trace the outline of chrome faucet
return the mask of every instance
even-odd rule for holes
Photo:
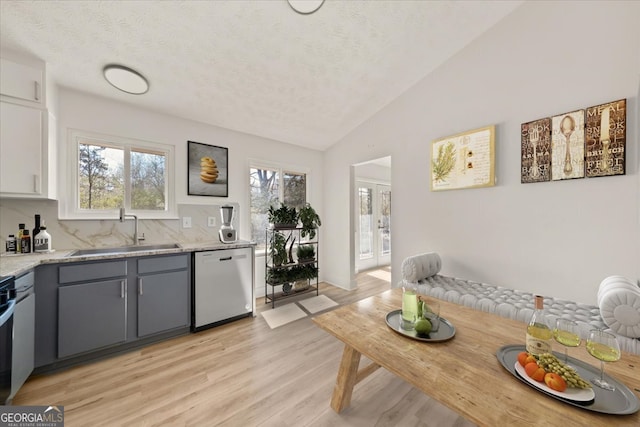
[[[119,218],[120,222],[124,222],[126,218],[126,217],[130,217],[134,219],[134,245],[139,245],[140,241],[145,239],[144,236],[144,232],[142,236],[143,237],[139,237],[138,232],[138,218],[136,215],[130,214],[126,214],[125,212],[125,208],[121,206],[120,210],[120,214]]]

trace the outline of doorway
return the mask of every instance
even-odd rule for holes
[[[391,261],[391,166],[390,157],[361,164],[355,166],[355,205],[353,223],[355,227],[354,263],[356,272],[390,265]]]
[[[356,267],[358,271],[374,268],[390,264],[391,248],[390,222],[391,194],[391,189],[389,185],[371,183],[358,180],[358,210],[357,214],[358,236],[357,245],[359,249],[356,261]]]

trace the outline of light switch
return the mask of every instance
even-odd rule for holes
[[[182,220],[182,224],[183,228],[191,228],[192,226],[191,217],[183,217]]]
[[[216,218],[214,216],[210,216],[208,217],[208,221],[207,223],[208,227],[215,227],[216,225]]]

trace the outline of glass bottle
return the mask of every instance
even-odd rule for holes
[[[526,339],[526,351],[535,355],[546,353],[551,353],[551,346],[553,333],[551,328],[548,325],[543,305],[543,297],[539,295],[535,295],[535,310],[527,326]]]
[[[41,226],[39,234],[34,238],[34,252],[51,252],[51,235],[47,232],[45,222],[44,224],[44,220]]]
[[[22,241],[23,233],[25,229],[25,224],[21,223],[20,222],[18,233],[16,239],[16,251],[17,253],[21,253],[23,252],[22,247]]]
[[[40,231],[41,221],[41,217],[39,214],[35,214],[34,223],[35,221],[35,226],[31,235],[32,237],[32,244],[33,244],[32,248],[32,252],[35,252],[35,239],[37,235],[38,235]]]
[[[13,234],[9,235],[6,241],[6,253],[15,254],[17,249],[17,245],[15,236]]]
[[[29,234],[29,230],[25,229],[23,232],[21,240],[21,253],[31,253],[31,237]]]

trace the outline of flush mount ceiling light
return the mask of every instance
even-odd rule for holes
[[[149,88],[149,84],[145,77],[134,70],[124,66],[115,64],[110,64],[104,67],[103,72],[105,79],[114,87],[124,92],[137,95],[146,93]]]
[[[292,9],[297,12],[304,15],[311,14],[318,10],[323,4],[324,0],[287,0]]]

